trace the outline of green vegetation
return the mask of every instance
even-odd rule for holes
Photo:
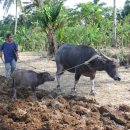
[[[52,55],[57,47],[64,43],[71,43],[79,45],[81,44],[93,46],[96,48],[104,48],[112,46],[113,36],[113,11],[112,7],[106,7],[104,2],[102,3],[98,0],[94,0],[93,2],[83,3],[78,4],[76,7],[69,9],[63,6],[63,1],[59,0],[34,0],[32,3],[27,5],[22,8],[22,13],[18,19],[18,25],[17,32],[15,36],[15,40],[16,40],[20,47],[21,51],[35,51],[48,50],[48,55]],[[129,0],[126,0],[123,10],[117,9],[117,46],[127,46],[130,41],[130,7]],[[15,17],[10,15],[6,16],[0,23],[0,44],[4,39],[6,34],[10,32],[10,33],[14,33],[15,23]],[[124,54],[123,52],[120,53]]]

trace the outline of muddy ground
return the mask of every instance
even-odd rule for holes
[[[31,98],[31,93],[30,89],[24,88],[18,88],[18,101],[11,101],[12,93],[11,83],[7,81],[4,77],[0,76],[0,130],[125,130],[130,129],[130,89],[129,85],[130,81],[130,69],[127,70],[122,67],[119,70],[122,80],[121,82],[117,82],[112,79],[104,72],[98,72],[96,76],[95,84],[95,88],[98,94],[94,97],[88,96],[90,83],[89,84],[89,78],[83,77],[82,76],[77,86],[78,95],[76,98],[68,96],[70,92],[71,87],[73,86],[74,76],[73,74],[67,72],[63,75],[61,79],[61,83],[63,95],[58,97],[57,97],[55,93],[56,81],[52,82],[45,83],[45,84],[38,87],[37,94],[38,100],[35,100],[32,96]],[[41,71],[45,70],[48,71],[54,75],[56,70],[55,66],[55,62],[45,58],[41,55],[29,53],[21,53],[20,56],[21,61],[18,62],[17,68],[31,69],[37,71]],[[1,61],[0,64],[0,74],[4,76],[4,67]],[[26,61],[26,64],[23,62],[22,61]]]

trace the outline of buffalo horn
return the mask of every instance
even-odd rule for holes
[[[106,59],[112,61],[112,59],[104,54],[100,51],[101,55]]]
[[[89,60],[84,63],[87,64],[99,57],[101,57],[99,55],[95,55],[93,56],[92,56]]]

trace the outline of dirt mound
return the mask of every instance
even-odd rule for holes
[[[11,100],[12,92],[12,88],[8,86],[8,81],[4,78],[0,77],[0,84],[2,80],[3,82],[2,89],[0,89],[4,92],[0,94],[0,130],[126,130],[130,128],[130,107],[125,105],[122,105],[118,107],[114,106],[101,106],[94,101],[96,100],[88,99],[84,97],[58,96],[58,98],[54,92],[49,92],[42,90],[37,91],[37,94],[38,100],[37,100],[30,96],[31,95],[31,91],[29,89],[23,88],[18,89],[18,100],[14,101]]]

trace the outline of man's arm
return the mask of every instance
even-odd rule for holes
[[[19,59],[18,50],[18,44],[16,44],[15,50],[15,54],[17,58],[18,59]]]
[[[2,52],[0,50],[0,58],[2,58]]]
[[[19,59],[18,51],[15,52],[17,59]]]

